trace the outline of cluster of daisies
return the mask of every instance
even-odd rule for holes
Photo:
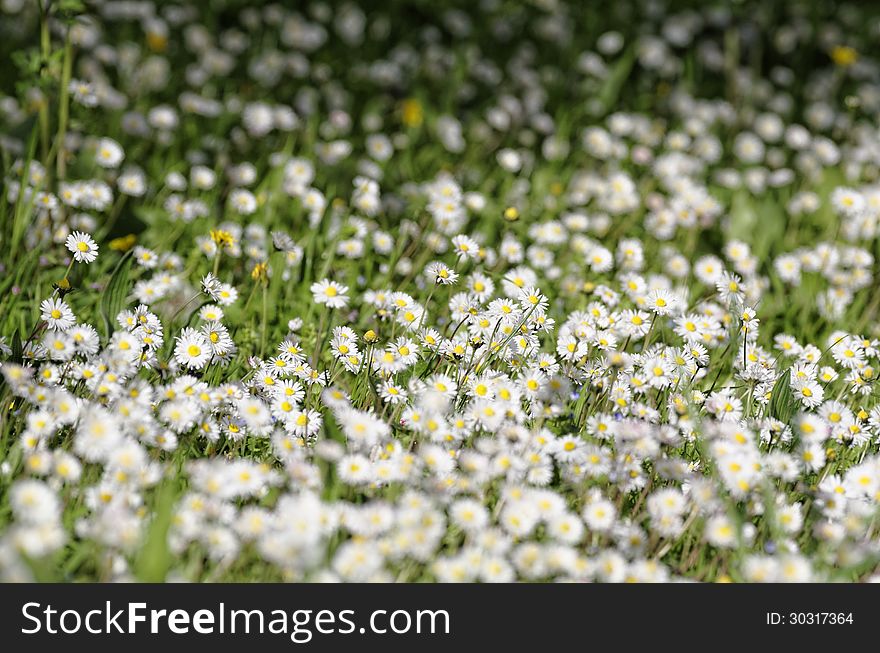
[[[675,12],[623,2],[613,15],[594,16],[588,3],[482,3],[423,16],[417,29],[400,29],[401,17],[349,3],[221,9],[193,2],[167,6],[148,1],[95,3],[90,12],[72,18],[7,1],[2,7],[26,34],[43,20],[67,63],[16,95],[0,95],[4,259],[0,274],[0,579],[240,581],[849,581],[880,580],[880,404],[874,394],[880,363],[876,277],[880,212],[880,65],[858,54],[872,40],[856,8],[810,23],[792,1],[780,23],[718,7]],[[767,50],[768,70],[737,53],[757,38]],[[59,127],[59,139],[44,143],[40,123]],[[794,50],[822,63],[798,69]],[[31,144],[20,133],[38,115]]]

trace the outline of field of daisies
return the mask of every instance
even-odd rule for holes
[[[48,581],[749,582],[880,581],[880,328],[880,60],[880,10],[861,3],[621,1],[612,3],[513,0],[260,3],[242,0],[1,0],[0,19],[0,579]]]

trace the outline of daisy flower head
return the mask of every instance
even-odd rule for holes
[[[647,305],[648,310],[652,311],[655,315],[664,316],[677,312],[679,305],[679,298],[669,290],[662,288],[657,288],[649,293]]]
[[[146,191],[146,179],[144,174],[139,170],[127,170],[121,174],[117,180],[117,187],[122,194],[134,197],[142,197]]]
[[[68,305],[63,300],[55,298],[50,298],[42,301],[40,305],[41,317],[47,324],[49,330],[66,331],[73,327],[76,321],[75,315]]]
[[[212,353],[218,357],[222,357],[234,352],[235,348],[234,343],[225,326],[219,322],[215,321],[211,321],[203,325],[201,329],[201,333],[207,340]]]
[[[472,238],[464,234],[460,234],[452,238],[452,245],[455,252],[460,260],[470,259],[475,260],[479,257],[479,252],[480,248],[478,243]]]
[[[85,80],[72,79],[68,85],[68,89],[74,101],[87,107],[95,107],[98,103],[98,98],[92,85]]]
[[[98,246],[89,234],[83,232],[75,231],[67,237],[65,244],[68,250],[72,253],[75,260],[82,263],[90,263],[96,260],[98,253]]]
[[[426,268],[425,272],[426,276],[430,281],[440,285],[451,285],[457,282],[458,275],[454,270],[443,263],[438,261],[430,263]]]
[[[176,343],[174,351],[174,357],[179,364],[191,369],[201,369],[207,364],[212,354],[212,346],[210,341],[206,338],[204,334],[192,328],[187,327],[183,329],[181,333],[176,339]]]
[[[715,284],[718,294],[722,300],[729,305],[736,304],[742,302],[743,296],[743,283],[741,278],[735,274],[725,271],[719,277]]]
[[[96,152],[96,161],[99,166],[106,168],[117,168],[124,158],[124,152],[119,143],[112,139],[108,138],[101,138],[97,145]]]
[[[224,312],[221,307],[213,304],[206,304],[199,309],[199,318],[204,321],[209,322],[218,322],[222,320],[224,316]]]
[[[408,399],[408,393],[406,389],[389,380],[382,382],[379,390],[381,399],[386,403],[395,404],[405,403]]]
[[[549,304],[548,298],[539,291],[538,287],[531,286],[524,289],[520,292],[520,305],[524,311],[534,311],[542,314],[547,308]]]
[[[858,217],[866,207],[866,203],[863,195],[859,192],[851,188],[843,187],[838,187],[831,193],[831,203],[835,210],[842,215],[848,218]]]
[[[258,206],[257,198],[248,190],[239,188],[232,191],[229,197],[229,201],[234,210],[241,215],[252,215],[256,210]]]
[[[218,298],[217,295],[222,283],[214,274],[209,273],[202,279],[201,284],[204,292],[216,300]]]
[[[808,378],[804,379],[799,379],[792,383],[792,392],[797,399],[800,400],[804,407],[808,409],[817,407],[822,403],[824,396],[824,391],[822,386],[813,379]]]
[[[224,283],[219,283],[214,294],[211,296],[222,306],[229,306],[235,303],[238,298],[238,291],[234,286]]]
[[[347,294],[349,287],[327,279],[321,281],[313,283],[310,288],[315,302],[319,304],[324,304],[329,308],[333,309],[346,307],[349,299]]]
[[[159,258],[155,252],[142,246],[136,246],[134,249],[134,258],[138,265],[146,269],[155,269],[159,264]]]

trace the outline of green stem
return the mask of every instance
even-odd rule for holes
[[[649,345],[652,337],[655,325],[657,318],[657,314],[655,313],[652,318],[652,320],[642,346],[642,352],[647,351]]]
[[[177,317],[181,315],[185,309],[197,299],[202,295],[199,291],[193,296],[175,312],[169,322],[169,324],[173,324]]]
[[[315,347],[311,362],[311,368],[316,369],[322,347],[322,336],[326,319],[329,312],[329,309],[325,307],[322,312],[315,338]]]
[[[101,230],[102,238],[109,236],[120,215],[127,198],[126,194],[119,193],[111,209],[111,212]]]
[[[216,277],[218,273],[222,254],[222,245],[217,245],[217,249],[213,265],[213,275]]]
[[[429,303],[433,296],[438,284],[434,283],[431,289],[425,302],[423,311],[422,315],[419,320],[416,330],[417,331],[421,328],[423,324],[428,311],[428,307]]]
[[[65,37],[62,73],[60,88],[60,93],[58,123],[58,129],[56,139],[57,145],[56,168],[56,176],[59,181],[64,180],[66,176],[66,157],[65,142],[69,113],[69,87],[72,71],[72,49],[69,28]]]
[[[262,290],[262,318],[261,333],[260,358],[262,359],[264,354],[267,342],[267,324],[268,302],[268,286],[264,283]]]
[[[51,54],[51,44],[49,26],[49,11],[50,1],[46,0],[40,7],[40,34],[41,64],[41,77],[45,79],[49,76],[49,62]],[[48,167],[49,163],[50,134],[49,113],[49,99],[44,96],[39,111],[39,121],[41,137],[41,154],[43,163]]]
[[[68,277],[73,266],[75,260],[72,254],[70,256],[70,260],[64,275],[62,279],[68,279]]]

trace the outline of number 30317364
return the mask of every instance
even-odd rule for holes
[[[854,623],[853,613],[821,612],[794,612],[788,613],[768,612],[766,615],[766,624],[771,625],[837,625],[848,624],[850,625]]]

